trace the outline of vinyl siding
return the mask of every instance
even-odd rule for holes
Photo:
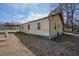
[[[46,19],[36,21],[24,24],[23,25],[23,30],[24,32],[33,34],[40,35],[49,36],[49,22],[48,18],[44,18]],[[38,23],[40,23],[40,29],[38,29]],[[30,25],[30,30],[28,30],[28,24]]]

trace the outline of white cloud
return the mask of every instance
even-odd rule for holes
[[[17,15],[11,16],[15,19],[20,19],[24,17],[24,15],[19,14],[15,14]]]
[[[11,4],[12,7],[13,7],[14,11],[13,12],[15,13],[15,15],[9,15],[9,14],[5,13],[6,15],[8,15],[8,17],[10,17],[11,19],[6,21],[11,21],[14,20],[15,22],[20,22],[20,23],[28,22],[31,21],[38,19],[48,16],[48,12],[47,13],[46,12],[41,12],[41,13],[35,13],[36,12],[30,11],[30,13],[29,16],[27,18],[25,18],[26,16],[22,14],[19,14],[18,11],[22,9],[22,12],[25,12],[25,11],[23,11],[23,10],[25,10],[26,8],[31,8],[31,9],[34,9],[32,8],[33,6],[34,8],[39,8],[37,6],[39,3],[36,3],[34,4],[34,3]],[[28,11],[26,10],[26,11]]]
[[[24,22],[21,23],[32,21],[38,19],[48,16],[48,13],[37,13],[31,12],[29,16],[27,16],[29,17],[25,19]]]
[[[36,6],[40,3],[20,3],[18,4],[10,4],[14,9],[14,10],[16,14],[18,10],[25,10],[27,8],[31,8]]]

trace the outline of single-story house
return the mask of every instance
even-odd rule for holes
[[[22,24],[21,25],[21,31],[23,31],[23,32],[37,35],[48,36],[50,40],[51,39],[55,37],[56,35],[57,37],[57,34],[61,35],[63,32],[63,25],[64,27],[63,19],[61,13],[57,13],[53,15],[52,15],[39,19],[32,21]]]
[[[19,25],[14,25],[10,24],[8,25],[4,25],[0,26],[0,30],[20,30],[21,28],[21,26]]]

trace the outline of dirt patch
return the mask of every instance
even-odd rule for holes
[[[8,34],[8,39],[5,41],[4,42],[0,42],[0,55],[5,56],[30,56],[34,54],[26,47],[22,44],[16,36],[12,33],[13,34],[9,33],[11,34]]]

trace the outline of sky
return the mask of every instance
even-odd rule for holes
[[[16,22],[23,23],[27,22],[38,19],[48,16],[49,13],[51,9],[53,9],[58,5],[56,4],[55,4],[51,3],[53,4],[49,3],[13,3],[15,4],[11,3],[0,3],[0,22]]]

